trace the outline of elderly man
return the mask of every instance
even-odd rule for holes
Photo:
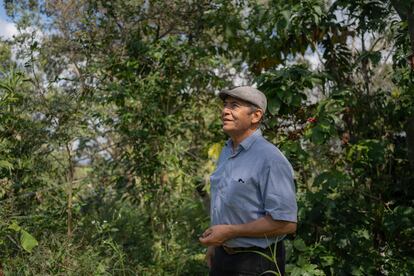
[[[285,255],[283,240],[285,235],[296,231],[297,209],[292,167],[284,155],[272,144],[263,138],[259,127],[267,106],[267,101],[265,95],[255,88],[245,86],[220,92],[219,95],[223,102],[221,117],[224,132],[230,137],[222,151],[219,158],[216,171],[211,175],[211,227],[206,230],[200,238],[200,242],[208,247],[206,257],[207,263],[210,268],[210,275],[260,275],[264,272],[270,270],[284,275]],[[277,264],[252,251],[258,251],[269,256],[276,247]]]

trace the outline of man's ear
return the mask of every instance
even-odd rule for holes
[[[263,111],[260,109],[256,109],[253,113],[252,123],[255,124],[260,122],[263,116]]]

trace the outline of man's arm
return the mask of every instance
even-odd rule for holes
[[[245,224],[229,225],[216,225],[211,227],[207,229],[199,239],[201,243],[207,246],[211,246],[212,245],[217,246],[222,244],[226,241],[238,237],[270,237],[288,234],[296,232],[296,223],[292,222],[277,220],[273,220],[269,214],[264,217],[256,220]]]

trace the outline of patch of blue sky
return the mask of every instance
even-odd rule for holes
[[[4,8],[4,1],[2,0],[0,0],[0,38],[3,39],[10,39],[17,33],[17,29],[15,25],[8,17]]]
[[[14,34],[15,35],[19,32],[16,25],[11,18],[7,16],[4,4],[4,0],[0,0],[0,39],[12,39]],[[38,29],[39,34],[38,35],[42,36],[44,31],[48,34],[52,34],[58,31],[52,28],[47,28],[52,22],[52,18],[43,13],[40,14],[36,14],[40,17],[37,18],[40,22],[45,28],[40,29],[36,28],[29,28],[22,31],[25,32],[33,32],[33,30]],[[39,1],[39,6],[44,3]]]
[[[0,19],[3,20],[7,20],[7,16],[4,8],[4,1],[2,0],[0,0]]]

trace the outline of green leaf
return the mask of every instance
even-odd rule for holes
[[[322,256],[321,258],[321,262],[324,267],[333,265],[334,263],[334,257],[332,256]]]
[[[0,160],[0,168],[5,168],[10,170],[13,169],[13,165],[9,162],[5,160]]]
[[[305,242],[301,239],[298,239],[294,240],[293,244],[296,249],[300,251],[305,251],[307,247],[306,246]]]
[[[283,10],[281,13],[287,22],[288,21],[289,21],[291,17],[291,12],[288,10]]]
[[[320,6],[315,6],[313,7],[316,14],[320,16],[321,14],[322,16],[322,10]]]
[[[220,153],[222,149],[222,144],[220,143],[215,143],[209,147],[208,152],[208,157],[214,160],[218,160]]]
[[[311,140],[316,144],[322,145],[325,141],[325,136],[323,132],[322,132],[320,127],[316,127],[311,130]]]
[[[17,232],[18,232],[22,229],[21,228],[14,220],[12,223],[12,224],[9,225],[8,228]]]
[[[272,114],[278,114],[281,104],[280,100],[276,97],[273,97],[269,99],[268,104],[268,111]]]
[[[26,231],[22,229],[19,231],[21,232],[20,241],[21,245],[23,248],[25,250],[30,253],[32,252],[32,249],[38,245],[38,241],[30,234]]]

